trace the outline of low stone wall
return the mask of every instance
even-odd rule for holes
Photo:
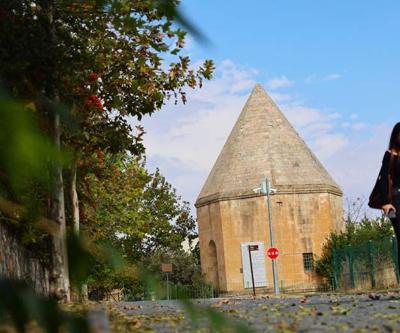
[[[50,290],[49,279],[49,271],[38,259],[33,257],[31,253],[24,247],[20,243],[18,239],[9,226],[0,221],[0,277],[13,278],[23,280],[30,284],[38,293],[48,295]]]

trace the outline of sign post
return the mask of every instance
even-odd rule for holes
[[[261,192],[267,195],[268,217],[269,225],[270,243],[270,247],[274,249],[274,238],[272,222],[272,208],[270,195],[276,192],[276,190],[272,188],[272,184],[267,178],[261,182]],[[278,272],[276,260],[272,260],[273,282],[274,280],[274,290],[275,294],[279,294],[280,293],[279,288],[278,276]]]
[[[248,245],[249,259],[250,263],[251,275],[252,281],[253,297],[257,296],[256,295],[255,288],[254,275],[253,271],[252,256],[251,252],[253,251],[257,251],[259,249],[258,245]]]
[[[169,273],[173,272],[172,271],[172,264],[170,263],[163,263],[162,262],[161,267],[162,272],[166,273],[166,278],[167,300],[170,300],[169,283]]]

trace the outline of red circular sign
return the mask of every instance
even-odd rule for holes
[[[267,256],[272,259],[276,259],[278,257],[279,253],[278,249],[273,247],[272,247],[267,250]]]

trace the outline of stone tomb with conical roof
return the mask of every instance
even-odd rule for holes
[[[321,253],[322,245],[331,231],[337,231],[343,229],[342,206],[342,193],[339,187],[261,86],[256,85],[240,115],[214,165],[196,201],[202,271],[207,279],[219,291],[241,291],[252,287],[248,248],[249,244],[259,245],[259,250],[251,253],[256,287],[273,288],[273,281],[271,261],[265,253],[270,244],[270,238],[268,226],[268,213],[265,196],[254,192],[264,178],[268,178],[277,192],[272,197],[271,205],[275,244],[279,251],[277,262],[279,282],[282,288],[290,289],[317,288],[322,281],[313,268],[313,262]]]

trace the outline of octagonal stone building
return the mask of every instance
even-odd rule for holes
[[[273,288],[273,281],[271,260],[266,257],[265,250],[269,247],[270,241],[266,196],[253,191],[267,177],[278,191],[271,198],[275,245],[279,250],[279,256],[277,260],[278,277],[281,288],[288,289],[316,289],[320,284],[322,279],[315,273],[313,262],[321,253],[322,245],[331,231],[343,230],[343,214],[342,191],[261,86],[256,85],[242,111],[214,165],[196,201],[201,263],[202,271],[208,281],[218,290],[223,292],[242,291],[252,287],[249,260],[248,245],[255,244],[259,245],[259,250],[251,253],[254,269],[255,287]]]

